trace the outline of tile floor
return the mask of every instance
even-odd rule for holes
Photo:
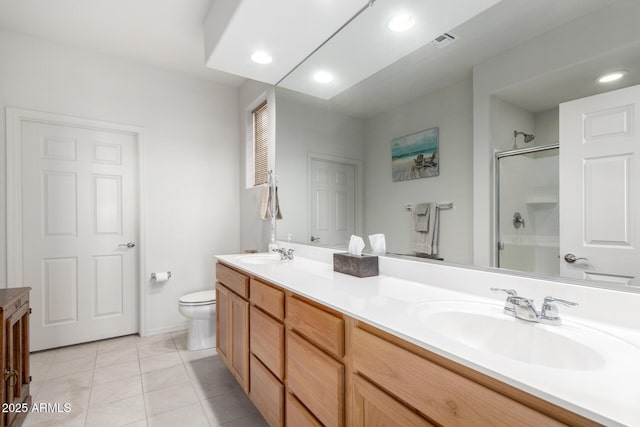
[[[67,413],[30,412],[23,426],[108,426],[155,427],[159,426],[180,427],[218,426],[233,427],[265,426],[263,419],[218,357],[215,349],[192,352],[186,350],[186,331],[149,337],[129,336],[35,353],[31,354],[31,393],[34,402],[71,404],[71,411]]]

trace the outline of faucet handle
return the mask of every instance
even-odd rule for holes
[[[568,306],[577,306],[578,303],[548,296],[544,298],[541,310],[540,316],[541,320],[545,323],[556,324],[556,325],[561,323],[561,320],[559,316],[557,307],[555,303],[559,303]]]
[[[493,288],[493,287],[489,289],[494,292],[505,292],[509,297],[513,297],[517,296],[517,291],[513,289],[497,288]]]
[[[503,313],[510,316],[515,316],[514,298],[517,298],[517,291],[513,289],[495,288],[491,287],[490,290],[494,292],[503,292],[507,294],[507,298],[505,302],[505,305],[503,309]]]
[[[555,298],[550,296],[546,296],[544,299],[544,305],[554,302],[560,303],[567,306],[575,306],[579,305],[578,303],[566,300],[560,299]]]

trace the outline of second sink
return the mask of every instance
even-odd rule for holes
[[[603,368],[606,364],[604,355],[600,351],[601,346],[591,346],[592,340],[614,340],[613,336],[593,330],[572,325],[551,326],[527,322],[507,316],[502,313],[502,306],[470,301],[435,301],[417,306],[412,314],[417,317],[422,325],[431,331],[469,347],[525,363],[552,368],[578,370],[597,370]]]

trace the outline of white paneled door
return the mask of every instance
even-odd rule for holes
[[[138,296],[136,282],[138,276],[137,237],[137,142],[134,134],[23,120],[20,131],[22,237],[22,284],[32,287],[31,349],[39,350],[138,332]]]
[[[560,271],[562,276],[611,282],[622,286],[637,284],[640,277],[640,175],[638,171],[640,159],[640,138],[638,134],[640,122],[640,85],[560,104],[560,230]]]
[[[344,246],[349,242],[350,236],[355,233],[355,222],[356,218],[355,203],[355,165],[321,159],[312,158],[310,170],[310,221],[311,225],[310,236],[310,241],[318,244],[334,246]]]

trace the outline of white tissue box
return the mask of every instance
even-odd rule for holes
[[[360,278],[376,276],[379,274],[378,265],[378,256],[364,255],[359,256],[346,253],[334,253],[333,260],[334,271],[355,276]]]

